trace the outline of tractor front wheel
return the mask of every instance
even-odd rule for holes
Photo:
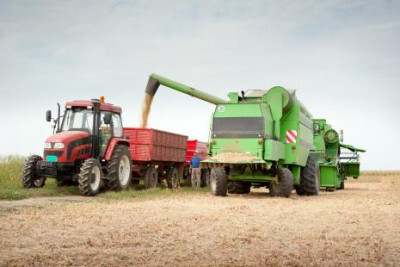
[[[269,184],[270,195],[273,197],[279,196],[288,198],[291,194],[293,187],[293,175],[289,169],[285,168],[279,168],[277,171],[278,180],[279,182],[277,183],[273,181]]]
[[[226,175],[225,171],[223,167],[217,167],[219,168],[213,167],[215,168],[212,168],[210,177],[211,193],[216,196],[226,196],[227,194],[227,184]]]
[[[131,155],[127,146],[121,145],[116,146],[108,163],[106,167],[108,175],[108,179],[105,179],[105,183],[107,187],[113,190],[117,191],[125,189],[129,187],[131,180]]]
[[[100,163],[97,159],[91,158],[85,160],[81,166],[78,180],[79,186],[79,190],[82,195],[89,196],[95,196],[99,191],[101,182],[103,175]]]
[[[42,160],[42,157],[41,157],[37,155],[33,155],[29,157],[28,158],[25,163],[22,176],[23,187],[26,188],[39,188],[44,186],[45,184],[46,178],[44,177],[39,177],[37,174],[36,170],[36,166],[38,161]]]

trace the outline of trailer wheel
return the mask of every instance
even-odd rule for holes
[[[79,186],[79,190],[82,195],[89,196],[95,196],[99,191],[101,182],[103,175],[100,163],[97,159],[91,158],[85,160],[81,166],[78,180]]]
[[[307,160],[306,166],[302,168],[301,173],[300,182],[299,186],[296,187],[296,191],[298,195],[318,195],[319,189],[319,166],[317,162],[316,157],[310,154]]]
[[[38,160],[39,162],[43,158],[37,155],[32,155],[26,160],[23,171],[22,178],[23,187],[26,188],[39,188],[44,186],[45,184],[46,178],[44,177],[39,177],[36,172],[36,168]]]
[[[227,184],[226,175],[225,171],[223,167],[218,167],[220,168],[212,168],[210,177],[211,193],[216,196],[226,196],[227,194]]]
[[[228,193],[233,194],[248,194],[250,191],[251,183],[247,182],[235,181],[228,181],[227,183],[227,187]]]
[[[145,179],[145,188],[147,189],[152,188],[156,188],[158,184],[158,173],[155,167],[153,165],[146,170]]]
[[[167,178],[168,186],[173,189],[176,189],[180,187],[180,181],[178,171],[179,170],[175,167],[173,167],[169,169],[167,173]]]
[[[290,197],[292,189],[293,189],[293,175],[289,169],[285,168],[280,168],[277,170],[277,174],[279,182],[280,183],[271,182],[269,186],[270,194],[273,197],[279,196],[286,197]]]
[[[201,172],[201,179],[200,184],[201,182],[201,187],[205,187],[209,186],[210,182],[210,173],[209,169],[202,169]]]
[[[129,187],[131,180],[131,166],[132,168],[131,160],[131,156],[128,147],[123,145],[119,145],[115,147],[115,148],[109,161],[106,166],[108,177],[105,181],[106,186],[111,189],[117,191],[125,189]]]

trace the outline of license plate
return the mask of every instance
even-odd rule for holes
[[[47,155],[46,157],[46,161],[49,162],[57,162],[58,158],[57,156],[51,155]]]

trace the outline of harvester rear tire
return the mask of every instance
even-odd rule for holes
[[[318,195],[319,191],[319,166],[315,156],[313,155],[309,155],[305,168],[304,166],[301,171],[300,182],[299,186],[296,187],[296,191],[298,195],[305,195],[307,196]]]
[[[39,177],[36,172],[36,166],[38,161],[42,160],[42,157],[41,157],[37,155],[32,155],[26,160],[23,171],[22,178],[23,187],[26,188],[39,188],[44,186],[45,184],[46,178],[44,177]]]
[[[214,166],[211,171],[210,177],[211,193],[216,196],[226,196],[227,194],[227,183],[225,169],[222,167],[215,168]]]
[[[93,158],[89,158],[83,162],[82,166],[81,166],[78,180],[80,193],[85,196],[96,196],[99,191],[101,185],[101,181],[103,177],[102,169],[99,161]]]
[[[227,187],[228,193],[233,194],[248,194],[250,191],[251,183],[247,182],[235,181],[228,181],[227,183]]]
[[[145,188],[147,189],[152,188],[156,188],[158,184],[158,174],[157,170],[153,165],[146,170],[145,179]]]
[[[279,182],[280,183],[277,183],[271,182],[269,186],[270,194],[273,197],[277,197],[277,196],[289,198],[291,194],[293,187],[293,175],[289,169],[285,168],[280,168],[277,170],[277,174]]]
[[[105,184],[109,189],[117,191],[123,190],[128,188],[131,182],[132,174],[131,167],[132,169],[131,155],[128,148],[124,144],[116,146],[108,163],[106,167],[108,179],[105,179]]]

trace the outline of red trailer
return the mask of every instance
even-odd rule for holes
[[[148,128],[124,128],[124,136],[128,138],[130,144],[129,149],[131,155],[132,163],[133,178],[137,181],[140,179],[144,179],[146,188],[155,188],[162,179],[166,179],[170,187],[177,187],[180,180],[183,176],[184,166],[186,164],[187,150],[187,136],[177,134]]]

